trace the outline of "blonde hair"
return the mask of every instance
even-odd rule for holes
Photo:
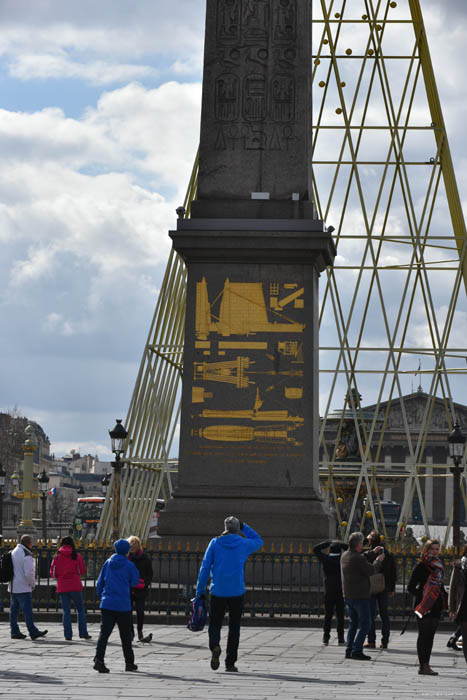
[[[130,547],[132,547],[137,544],[139,549],[143,548],[142,547],[142,544],[140,538],[136,536],[133,535],[127,538],[128,543],[129,541]]]

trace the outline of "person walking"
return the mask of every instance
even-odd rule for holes
[[[221,536],[212,539],[207,548],[201,564],[196,587],[196,596],[204,595],[209,576],[211,576],[210,593],[210,609],[208,634],[211,657],[210,665],[213,670],[219,669],[221,652],[220,641],[222,623],[225,612],[229,612],[229,627],[225,667],[226,672],[238,672],[236,665],[240,634],[240,624],[243,607],[243,600],[246,589],[244,579],[244,566],[249,555],[262,547],[263,541],[255,531],[245,523],[241,523],[236,516],[228,516],[224,522],[224,531]]]
[[[143,633],[145,602],[148,590],[153,578],[152,564],[148,556],[143,552],[141,540],[136,536],[130,536],[128,539],[130,546],[129,560],[134,563],[139,573],[139,582],[137,586],[131,589],[131,594],[132,608],[136,611],[138,641],[148,643],[152,640],[152,633],[145,637]]]
[[[12,551],[11,555],[13,567],[13,580],[7,585],[10,593],[10,630],[12,639],[25,639],[26,635],[21,632],[18,623],[18,615],[21,608],[30,637],[34,640],[45,636],[49,630],[40,631],[34,623],[32,603],[32,592],[35,587],[35,562],[32,553],[32,539],[31,535],[23,534],[18,545]]]
[[[364,535],[360,532],[353,532],[349,538],[349,549],[341,555],[341,564],[342,586],[349,619],[345,657],[357,660],[371,660],[371,657],[363,653],[363,644],[371,624],[370,601],[370,576],[381,571],[381,567],[384,560],[383,548],[379,547],[374,550],[377,555],[375,563],[369,563],[362,553]]]
[[[94,659],[94,669],[101,673],[108,673],[109,671],[104,662],[107,643],[116,623],[118,626],[125,663],[125,671],[136,671],[138,667],[134,662],[134,653],[132,647],[132,625],[130,588],[139,585],[139,574],[135,565],[128,560],[130,545],[126,539],[119,539],[114,544],[115,553],[104,564],[99,575],[97,583],[97,593],[101,601],[100,605],[101,615],[101,626]]]
[[[324,600],[325,608],[325,614],[323,628],[323,644],[328,646],[329,642],[333,614],[336,613],[338,640],[339,645],[345,645],[344,628],[344,624],[345,604],[342,590],[341,569],[341,559],[342,551],[347,551],[348,545],[342,542],[335,540],[331,541],[327,540],[313,547],[313,552],[323,567],[325,594]],[[329,553],[324,552],[325,549],[329,549]]]
[[[376,649],[376,614],[378,610],[381,621],[381,638],[380,649],[387,649],[390,635],[390,622],[388,606],[389,598],[394,597],[397,578],[397,569],[394,556],[383,546],[383,551],[385,556],[382,565],[382,571],[385,581],[385,588],[383,592],[371,596],[370,601],[371,624],[368,633],[368,641],[363,648],[372,649]],[[370,563],[374,562],[377,556],[375,548],[381,547],[381,537],[374,529],[369,535],[367,540],[370,550],[364,554]]]
[[[440,544],[438,540],[428,539],[422,548],[420,560],[413,569],[407,589],[415,598],[414,603],[414,611],[418,626],[417,651],[419,662],[419,675],[438,675],[429,664],[434,638],[442,612],[447,603],[447,596],[443,584],[444,566],[439,556]]]
[[[460,651],[460,649],[457,645],[457,640],[461,634],[463,642],[462,649],[467,663],[467,544],[463,549],[460,561],[456,561],[453,566],[450,581],[448,601],[448,609],[451,619],[455,620],[458,627],[454,643],[448,646]]]
[[[86,574],[86,566],[80,553],[76,551],[75,543],[72,537],[67,536],[62,539],[57,553],[51,563],[50,576],[57,580],[56,591],[60,596],[63,613],[62,619],[65,639],[71,641],[72,637],[71,603],[72,601],[77,613],[79,638],[92,639],[87,630],[86,615],[83,598],[81,577]]]

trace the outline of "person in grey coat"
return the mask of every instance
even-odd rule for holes
[[[384,551],[382,547],[373,550],[377,555],[376,561],[371,565],[362,554],[364,535],[360,532],[355,532],[350,535],[349,542],[349,549],[341,555],[341,571],[343,592],[349,619],[349,626],[347,635],[346,658],[358,660],[371,660],[371,657],[363,653],[363,644],[371,624],[370,591],[370,576],[380,571],[384,557]]]

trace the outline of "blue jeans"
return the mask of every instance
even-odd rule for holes
[[[349,624],[347,636],[347,653],[350,654],[362,653],[365,639],[371,624],[371,612],[369,599],[350,599],[346,598],[345,601],[349,620]]]
[[[84,637],[88,635],[86,621],[86,615],[84,605],[82,591],[75,591],[71,592],[60,593],[63,615],[63,625],[65,638],[72,639],[71,601],[72,601],[77,612],[79,636]]]
[[[388,596],[387,592],[384,592],[371,597],[370,601],[371,613],[371,621],[370,628],[368,632],[368,640],[371,644],[376,642],[376,635],[375,620],[377,607],[381,620],[381,640],[383,644],[388,644],[390,633],[390,625],[388,609]]]
[[[10,627],[12,636],[21,633],[18,623],[18,613],[21,608],[30,637],[34,637],[38,635],[40,631],[34,624],[32,602],[32,596],[31,592],[27,592],[23,593],[10,593]]]

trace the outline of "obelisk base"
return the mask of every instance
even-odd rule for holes
[[[239,498],[212,496],[200,497],[186,496],[176,493],[174,498],[170,500],[167,509],[161,514],[158,534],[165,540],[173,543],[181,543],[183,548],[188,542],[193,547],[199,544],[202,549],[213,537],[221,534],[225,517],[233,515],[246,522],[260,534],[268,550],[273,543],[278,549],[282,544],[288,552],[291,544],[296,552],[301,544],[304,552],[308,552],[309,545],[335,536],[336,530],[334,518],[326,509],[321,498],[317,495],[299,498],[292,494],[287,498]]]

